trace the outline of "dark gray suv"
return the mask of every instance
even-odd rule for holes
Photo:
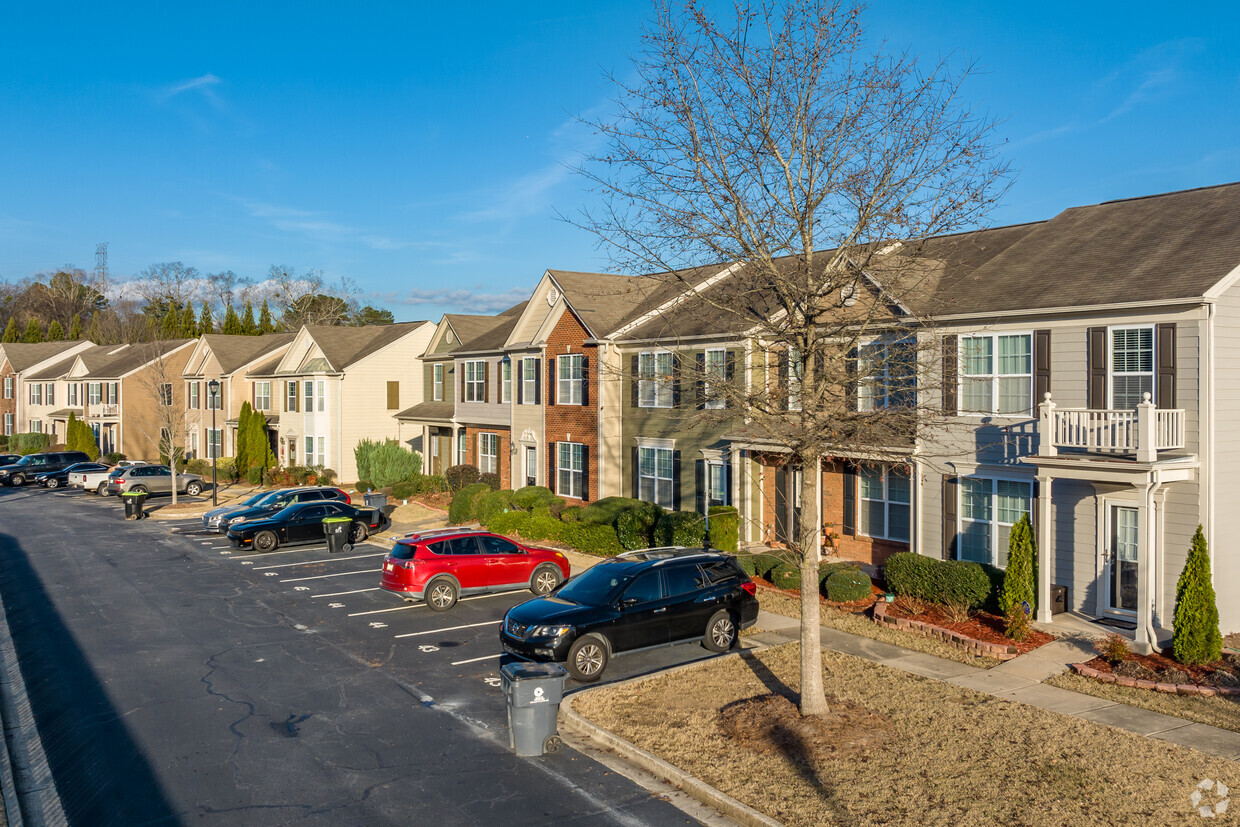
[[[85,453],[77,451],[53,452],[31,454],[20,458],[16,463],[0,466],[0,483],[15,486],[22,486],[34,479],[36,475],[62,470],[71,465],[92,461]]]

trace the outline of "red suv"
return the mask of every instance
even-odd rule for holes
[[[455,528],[416,533],[397,540],[384,562],[381,589],[415,599],[424,599],[431,610],[444,611],[451,609],[461,595],[475,594],[528,588],[538,596],[547,595],[570,575],[570,563],[560,551],[521,546],[505,537],[479,530]]]

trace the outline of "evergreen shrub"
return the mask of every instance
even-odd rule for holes
[[[500,491],[501,483],[499,475],[495,473],[484,473],[479,476],[478,481],[486,484],[490,487],[492,491]]]
[[[634,501],[640,504],[620,513],[616,521],[615,528],[620,544],[627,550],[637,550],[654,546],[656,529],[665,512],[657,504]]]
[[[562,524],[560,540],[566,544],[584,553],[599,556],[613,556],[623,551],[615,530],[609,525],[591,524],[578,521]]]
[[[408,450],[401,443],[394,439],[387,439],[379,442],[363,438],[355,447],[354,452],[359,477],[370,481],[380,488],[388,487],[398,482],[415,478],[421,471],[421,455]]]
[[[1027,602],[1032,610],[1035,606],[1034,566],[1036,557],[1036,547],[1031,523],[1027,514],[1022,516],[1010,530],[1009,541],[1009,557],[998,602],[998,611],[1006,617],[1014,609],[1021,607],[1022,602]]]
[[[492,533],[507,535],[520,534],[521,530],[531,517],[531,513],[521,510],[515,510],[496,514],[491,519],[487,527]]]
[[[481,475],[479,470],[475,465],[464,464],[450,467],[444,472],[449,491],[456,492],[467,486],[478,482]]]
[[[1176,660],[1186,665],[1201,665],[1218,660],[1223,653],[1216,596],[1213,586],[1208,550],[1200,524],[1192,539],[1189,553],[1177,584],[1175,609],[1173,619],[1173,650]]]
[[[871,595],[871,580],[862,570],[853,568],[839,570],[829,574],[825,581],[825,591],[828,599],[837,602],[851,602],[865,599]]]
[[[483,494],[489,492],[489,486],[475,482],[459,490],[454,496],[449,507],[448,523],[452,525],[461,525],[472,521],[475,517],[476,501]]]
[[[666,512],[661,518],[656,529],[655,546],[667,546],[702,547],[705,536],[704,517],[694,512]]]
[[[513,501],[516,506],[527,511],[531,511],[537,507],[546,505],[558,497],[548,488],[541,486],[526,486],[515,491]]]
[[[739,549],[739,512],[735,506],[712,506],[709,511],[710,535],[712,547],[717,550],[734,553]]]
[[[513,491],[509,490],[488,490],[475,500],[475,517],[482,526],[489,526],[492,519],[499,514],[511,509]]]

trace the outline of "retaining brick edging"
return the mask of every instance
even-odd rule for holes
[[[1080,675],[1106,683],[1135,688],[1152,690],[1167,694],[1198,695],[1208,697],[1240,697],[1240,687],[1210,687],[1193,684],[1173,684],[1119,676],[1079,663],[1071,663],[1070,669]]]
[[[1021,654],[1015,646],[980,641],[957,632],[925,622],[887,615],[887,603],[881,600],[874,604],[872,620],[877,624],[915,633],[954,645],[971,653],[1004,661],[1014,659]]]

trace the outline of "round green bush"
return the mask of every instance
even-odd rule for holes
[[[492,533],[507,535],[521,534],[521,530],[531,518],[530,513],[522,510],[514,510],[498,513],[492,517],[487,527]]]
[[[667,546],[702,547],[705,537],[705,528],[703,515],[692,512],[668,512],[661,517],[656,532],[656,545]]]
[[[535,508],[546,504],[557,497],[550,489],[542,486],[526,486],[514,492],[513,501],[514,505],[527,511],[531,511]]]
[[[490,491],[489,486],[483,483],[474,483],[464,487],[454,495],[449,507],[449,523],[453,525],[460,525],[470,522],[475,518],[476,500],[483,494]]]
[[[449,467],[444,474],[450,491],[460,491],[466,486],[479,482],[480,470],[475,465],[464,464]]]
[[[445,477],[441,475],[423,475],[415,479],[415,494],[419,494],[442,493],[448,491],[447,481]]]
[[[615,530],[610,525],[599,525],[580,522],[563,523],[560,540],[570,546],[584,553],[599,556],[614,556],[623,550],[620,544]]]
[[[793,590],[799,590],[801,586],[801,571],[799,566],[789,563],[781,563],[770,572],[769,579],[772,584],[779,588]]]
[[[980,564],[964,561],[943,561],[909,552],[899,552],[888,558],[885,568],[885,576],[889,587],[895,594],[906,595],[933,603],[965,605],[974,608],[984,606],[993,591],[991,579]]]
[[[475,500],[475,517],[482,526],[489,526],[493,518],[511,508],[513,491],[507,490],[500,490],[492,491],[488,490]],[[480,484],[486,484],[480,481]]]
[[[847,569],[832,572],[825,581],[827,599],[837,602],[851,602],[861,600],[870,596],[872,583],[869,577],[859,569]]]
[[[356,490],[363,492],[374,490],[374,485],[368,480],[358,480],[355,486]]]
[[[501,486],[500,476],[496,473],[484,473],[479,476],[478,482],[484,483],[488,485],[492,491],[498,491]]]
[[[738,510],[733,506],[712,506],[709,511],[710,535],[712,548],[722,551],[735,553],[739,546],[739,528],[740,520]]]
[[[543,540],[559,540],[567,525],[551,515],[548,509],[540,508],[535,510],[519,528],[520,536],[530,541]]]
[[[626,512],[632,509],[648,505],[639,500],[625,497],[614,496],[596,500],[585,507],[581,516],[581,521],[586,523],[600,525],[615,525],[619,517]]]
[[[391,494],[393,498],[402,500],[410,498],[416,494],[416,482],[412,481],[402,481],[393,485],[391,489]]]
[[[583,509],[579,506],[567,506],[559,515],[560,521],[567,523],[574,523],[580,521],[580,514]]]
[[[617,519],[615,529],[621,544],[626,550],[636,550],[655,546],[655,531],[664,513],[660,507],[652,503],[642,503],[621,513]]]

